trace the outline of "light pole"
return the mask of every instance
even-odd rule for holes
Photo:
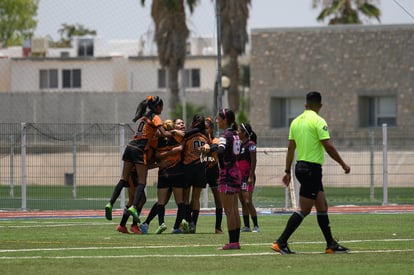
[[[222,87],[222,81],[218,81],[222,79],[222,66],[221,45],[221,28],[220,7],[220,0],[216,0],[216,15],[217,35],[217,85],[217,89],[218,93],[217,98],[217,107],[216,114],[221,108],[222,110],[222,98],[223,94]]]
[[[224,95],[224,104],[223,102],[223,98],[221,99],[222,103],[222,108],[224,108],[228,107],[228,88],[229,88],[231,84],[231,80],[228,76],[224,75],[222,75],[221,80],[221,86],[223,91],[222,96]]]

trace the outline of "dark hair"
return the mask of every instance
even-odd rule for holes
[[[206,127],[205,126],[205,120],[204,116],[197,114],[196,113],[193,117],[191,125],[191,128],[197,128],[201,130],[202,131],[204,131]]]
[[[218,115],[223,119],[227,120],[228,125],[234,130],[237,130],[237,124],[235,120],[235,113],[231,110],[227,108],[224,108],[219,110]]]
[[[253,141],[255,143],[257,143],[257,136],[256,134],[252,129],[251,125],[248,123],[241,123],[240,125],[244,132],[248,135],[249,139]]]
[[[132,121],[135,122],[143,116],[146,111],[147,107],[152,111],[154,111],[156,107],[160,105],[163,106],[163,102],[161,98],[157,96],[148,96],[142,101],[141,101],[137,107],[135,115]]]
[[[310,91],[306,96],[306,104],[312,107],[319,107],[321,105],[322,99],[321,94],[319,92],[315,91]]]

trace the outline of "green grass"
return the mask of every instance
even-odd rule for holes
[[[295,255],[279,255],[270,250],[270,245],[283,229],[290,215],[273,215],[259,216],[260,233],[241,233],[241,250],[231,251],[220,251],[216,249],[228,241],[227,234],[219,235],[213,234],[214,216],[200,216],[196,234],[174,235],[169,233],[174,217],[167,217],[166,222],[169,227],[162,235],[153,235],[157,222],[154,220],[150,227],[150,234],[146,235],[121,234],[115,231],[118,216],[110,223],[103,218],[43,219],[24,219],[0,220],[0,266],[1,274],[193,274],[374,274],[412,274],[414,259],[414,214],[331,214],[330,218],[335,238],[353,251],[349,254],[337,255],[323,255],[325,245],[314,215],[308,216],[290,239],[290,248],[299,253]]]
[[[73,187],[67,186],[45,185],[47,186],[33,185],[27,187],[27,209],[32,210],[74,210],[101,209],[107,202],[113,190],[113,186],[82,186],[77,188],[76,193],[76,198],[73,197]],[[369,188],[338,188],[326,187],[325,189],[328,199],[330,205],[342,205],[346,204],[363,205],[382,205],[383,192],[382,188],[375,188],[375,195],[373,200],[370,199],[370,192]],[[282,186],[268,187],[263,187],[257,186],[254,193],[254,200],[256,207],[263,208],[283,208],[285,205],[285,190]],[[10,198],[8,186],[0,185],[0,209],[16,209],[21,208],[21,193],[20,186],[16,186],[14,192],[14,198]],[[391,204],[414,204],[414,188],[389,188],[388,193],[388,202]],[[156,186],[147,186],[147,205],[152,205],[156,200]],[[211,193],[209,190],[209,207],[214,207],[214,201]],[[176,207],[172,199],[167,208],[174,208]]]

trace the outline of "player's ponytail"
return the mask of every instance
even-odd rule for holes
[[[249,140],[251,140],[255,143],[257,144],[257,136],[256,134],[252,129],[251,125],[248,123],[241,123],[241,127],[248,136],[249,138]]]
[[[163,102],[161,98],[157,96],[147,96],[143,101],[139,103],[138,107],[137,107],[135,115],[132,121],[135,122],[143,116],[146,111],[147,107],[148,108],[153,111],[154,111],[157,106],[162,105],[163,105]]]
[[[154,112],[156,107],[160,105],[163,106],[163,101],[160,97],[156,96],[149,96],[147,97],[148,103],[148,108],[152,111]]]
[[[140,102],[138,106],[137,107],[135,115],[132,121],[135,122],[143,116],[146,110],[148,105],[148,101],[153,99],[151,98],[153,97],[149,96],[147,98]]]
[[[235,114],[232,110],[225,108],[223,108],[219,113],[220,116],[227,121],[227,125],[234,130],[237,131],[238,127],[238,126],[235,120]]]

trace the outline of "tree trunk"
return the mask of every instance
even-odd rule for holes
[[[178,75],[178,71],[179,71],[177,66],[171,62],[168,68],[169,74],[169,81],[170,95],[170,99],[169,103],[170,111],[171,112],[175,109],[180,100],[179,98],[179,94]]]
[[[239,108],[239,73],[238,56],[237,52],[233,49],[230,54],[229,69],[229,78],[231,79],[231,83],[230,87],[228,91],[228,96],[229,108],[235,112],[237,112]]]

